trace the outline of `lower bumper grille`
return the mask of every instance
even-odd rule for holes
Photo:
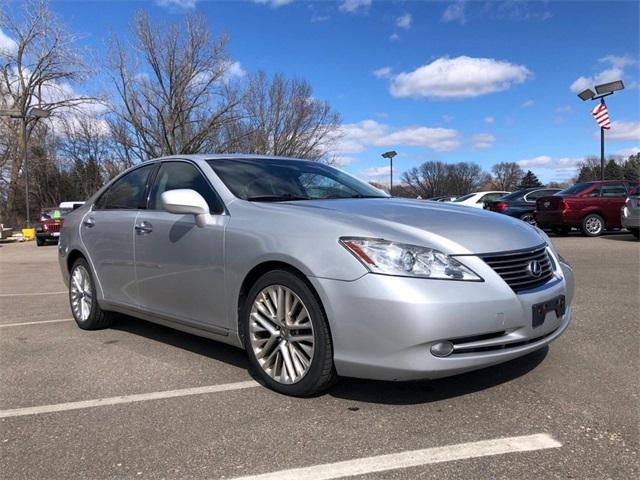
[[[535,338],[534,338],[512,342],[498,343],[485,346],[473,346],[465,347],[464,343],[474,342],[480,340],[487,340],[497,338],[505,334],[507,332],[498,332],[491,334],[473,337],[469,337],[452,340],[454,345],[454,349],[451,355],[472,353],[491,352],[507,350],[525,346],[542,340],[554,334],[558,330],[556,329],[546,334]]]
[[[552,278],[554,269],[553,261],[547,252],[546,245],[529,250],[489,254],[480,256],[494,271],[500,275],[503,279],[516,293],[535,288],[544,284]]]

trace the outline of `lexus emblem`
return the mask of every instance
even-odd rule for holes
[[[535,260],[534,260],[529,263],[527,267],[528,273],[531,277],[538,278],[542,275],[542,267],[539,261]]]

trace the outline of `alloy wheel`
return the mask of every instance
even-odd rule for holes
[[[78,265],[73,271],[71,278],[70,293],[72,310],[76,319],[83,322],[89,318],[93,302],[93,295],[90,276],[89,273],[84,266]]]
[[[282,285],[270,285],[259,292],[252,305],[249,320],[249,330],[251,347],[260,366],[266,374],[274,380],[282,384],[293,384],[299,382],[307,373],[311,367],[314,351],[314,342],[313,325],[308,310],[298,295],[290,289]]]
[[[524,222],[525,222],[531,225],[534,225],[535,227],[536,223],[537,223],[533,214],[525,214],[520,217]]]
[[[601,232],[602,228],[602,222],[599,217],[592,216],[587,219],[585,223],[585,226],[588,232],[588,233],[596,235]]]

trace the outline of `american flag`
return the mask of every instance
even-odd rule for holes
[[[609,117],[608,111],[605,103],[602,101],[593,109],[592,114],[600,127],[606,129],[611,129],[611,123]]]

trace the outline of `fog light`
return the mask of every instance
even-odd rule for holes
[[[454,346],[451,342],[447,341],[439,342],[431,346],[430,350],[433,355],[439,357],[445,357],[449,355],[453,352]]]

